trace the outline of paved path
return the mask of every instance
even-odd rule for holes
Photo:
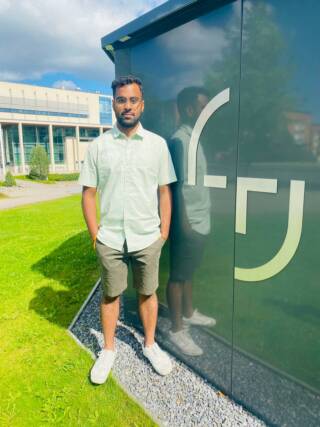
[[[0,199],[0,210],[12,208],[17,206],[35,203],[48,200],[56,199],[79,193],[81,192],[81,186],[76,183],[78,182],[60,182],[53,184],[43,184],[32,182],[33,181],[16,180],[18,186],[14,187],[0,187],[0,192],[9,197],[7,198]]]

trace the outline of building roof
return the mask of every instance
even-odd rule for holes
[[[170,0],[165,3],[155,8],[127,24],[101,38],[101,47],[114,63],[114,51],[122,48],[131,46],[160,34],[186,22],[195,17],[195,15],[199,15],[222,4],[229,3],[234,0]]]
[[[109,94],[103,93],[99,91],[94,91],[77,89],[63,88],[57,88],[50,86],[35,84],[21,82],[7,81],[0,81],[0,84],[11,85],[16,85],[32,87],[36,89],[37,88],[43,89],[44,88],[55,91],[72,92],[72,94],[77,93],[87,93],[91,95],[94,95],[108,97],[110,98],[112,96]]]

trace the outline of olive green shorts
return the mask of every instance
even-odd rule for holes
[[[141,295],[152,295],[158,287],[159,282],[158,278],[159,274],[159,262],[161,250],[166,240],[161,237],[144,249],[136,251],[128,252],[126,242],[122,251],[117,250],[109,247],[97,240],[96,243],[96,250],[101,269],[101,279],[104,296],[110,297],[114,297],[118,296],[127,288],[128,270],[130,263],[132,268],[133,278],[133,285]]]

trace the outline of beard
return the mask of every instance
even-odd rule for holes
[[[135,116],[129,119],[121,115],[117,115],[117,120],[120,126],[124,128],[131,128],[135,127],[138,123],[140,119],[140,114],[139,116]]]

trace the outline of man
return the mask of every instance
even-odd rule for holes
[[[182,353],[191,356],[200,356],[203,352],[200,346],[196,344],[189,333],[188,326],[192,325],[203,326],[215,326],[216,320],[201,313],[193,308],[192,293],[192,282],[194,273],[201,263],[205,245],[206,237],[210,231],[210,198],[209,189],[203,186],[203,177],[206,173],[206,162],[202,148],[200,143],[197,152],[197,185],[191,187],[187,184],[188,158],[189,145],[193,128],[201,112],[209,100],[209,96],[205,89],[200,87],[189,87],[182,90],[177,97],[177,105],[180,118],[180,126],[173,136],[169,144],[171,154],[177,176],[177,182],[172,185],[173,203],[173,212],[170,236],[170,276],[167,288],[167,298],[172,325],[169,334],[169,338]]]
[[[103,291],[100,312],[104,338],[104,346],[91,371],[90,378],[93,383],[101,384],[106,381],[116,355],[114,340],[116,325],[119,314],[119,297],[127,286],[128,265],[131,265],[135,287],[139,294],[139,311],[145,334],[143,353],[158,374],[165,375],[171,372],[172,366],[169,356],[159,348],[155,340],[158,306],[157,296],[159,259],[162,247],[168,237],[171,217],[171,194],[169,184],[176,180],[171,158],[165,140],[155,134],[144,129],[139,121],[144,108],[143,91],[141,81],[133,76],[126,76],[112,82],[113,107],[117,121],[113,128],[97,138],[90,145],[81,172],[79,182],[83,185],[82,202],[83,212],[91,238],[95,245],[101,268],[101,276]],[[96,214],[96,194],[98,190],[100,198],[100,226],[98,226]],[[160,219],[158,213],[158,207],[160,211]]]

